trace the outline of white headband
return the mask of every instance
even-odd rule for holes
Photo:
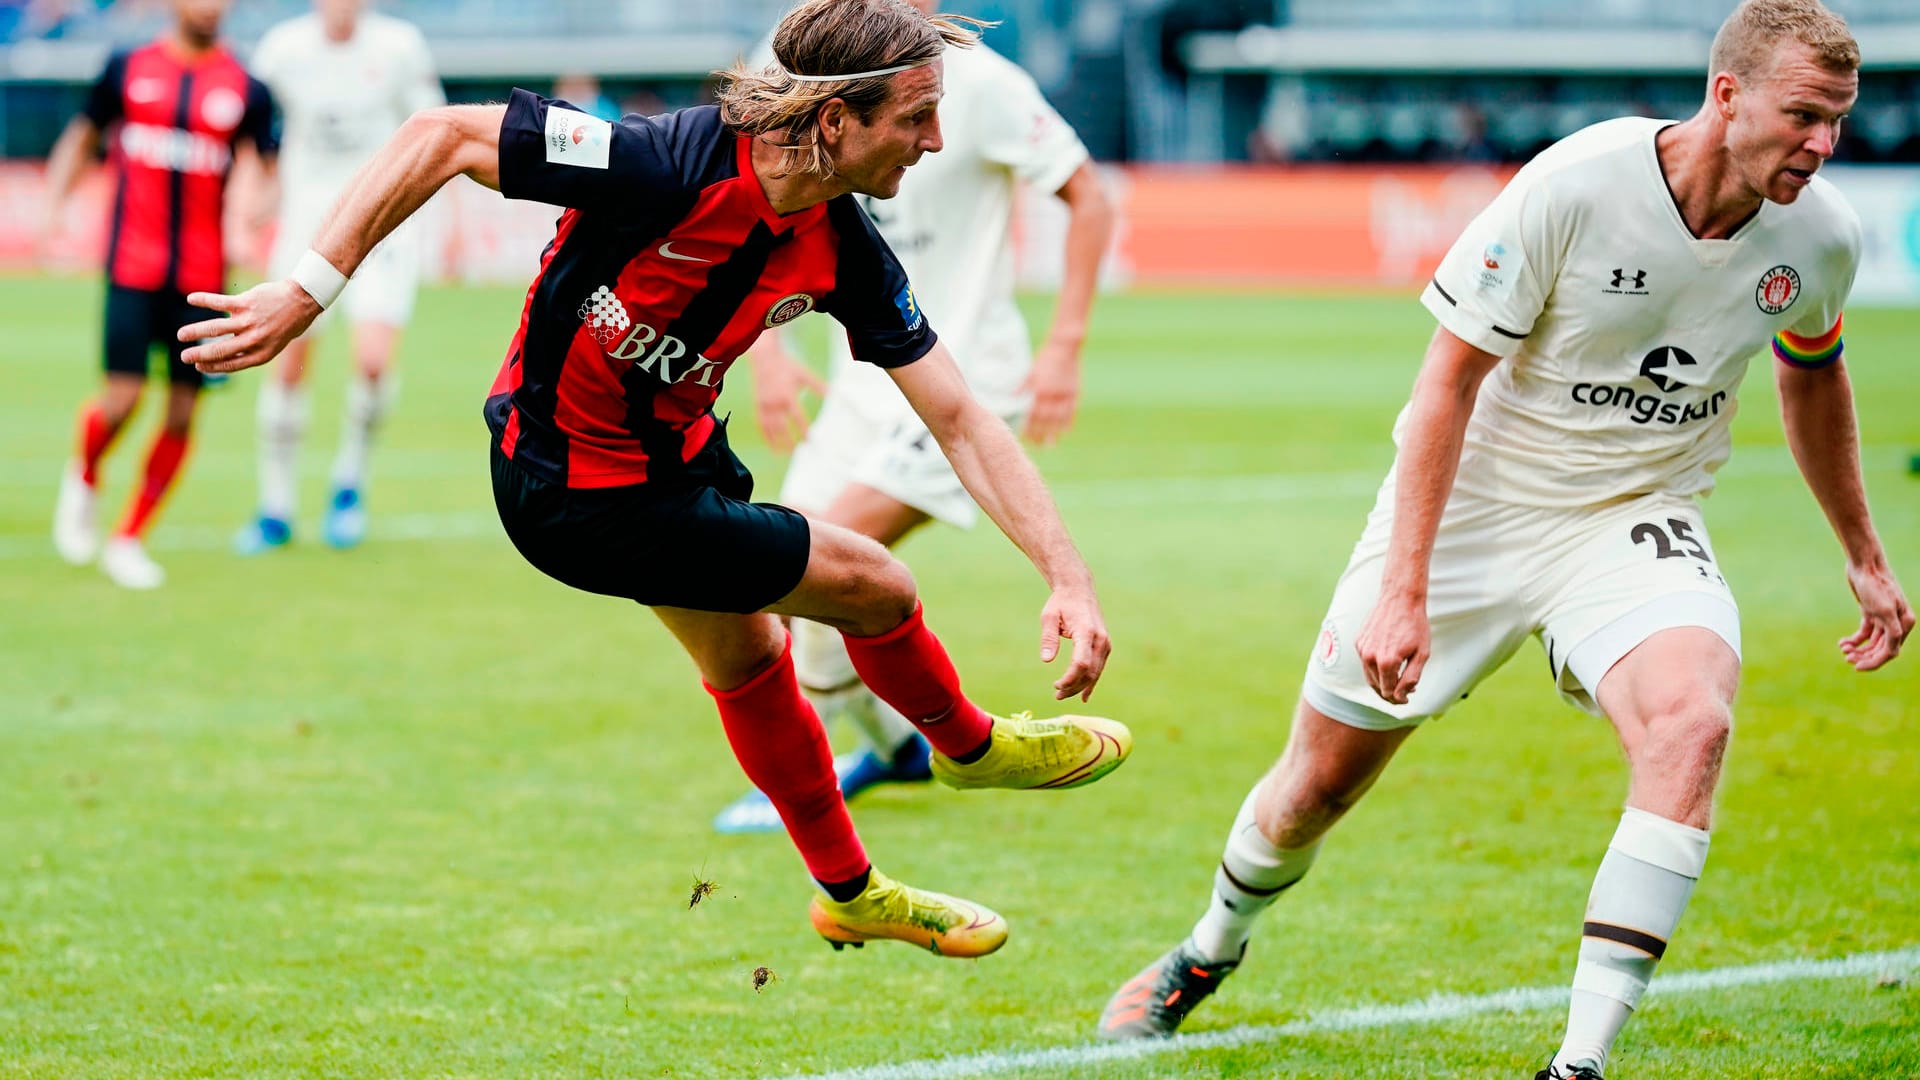
[[[786,72],[789,78],[796,82],[809,83],[818,83],[848,81],[893,74],[930,64],[932,60],[927,60],[868,71],[837,75],[814,75]]]

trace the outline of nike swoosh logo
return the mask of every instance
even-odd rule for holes
[[[657,252],[663,257],[671,260],[707,263],[712,261],[703,258],[677,253],[671,250],[671,242],[661,243]]]

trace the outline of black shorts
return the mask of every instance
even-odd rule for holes
[[[180,358],[187,345],[175,339],[180,327],[213,317],[213,313],[187,304],[184,294],[172,289],[136,289],[108,283],[105,310],[105,369],[109,372],[146,377],[149,371],[151,346],[157,342],[166,345],[169,382],[198,388],[205,380],[199,369],[182,362]]]
[[[748,613],[764,609],[796,588],[805,572],[811,544],[807,518],[783,506],[750,502],[753,478],[727,445],[723,424],[681,474],[636,485],[603,489],[572,489],[531,476],[503,454],[496,439],[492,447],[492,478],[497,509],[508,536],[529,563],[552,578],[587,592],[627,598],[649,606],[670,606],[717,612]]]

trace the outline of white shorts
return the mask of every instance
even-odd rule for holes
[[[1739,656],[1741,647],[1738,607],[1714,557],[1698,505],[1692,498],[1653,494],[1595,508],[1540,508],[1494,501],[1456,492],[1443,512],[1432,558],[1428,605],[1432,637],[1430,658],[1407,705],[1394,705],[1379,697],[1368,684],[1353,644],[1376,603],[1392,522],[1394,479],[1390,473],[1338,586],[1307,669],[1303,696],[1319,712],[1355,727],[1378,730],[1406,727],[1441,714],[1510,658],[1529,635],[1540,638],[1556,688],[1570,701],[1596,714],[1595,689],[1614,664],[1658,630],[1695,626],[1717,633]]]
[[[339,301],[320,316],[309,330],[309,335],[325,327],[335,311],[345,309],[349,323],[374,322],[398,327],[406,325],[411,317],[420,274],[420,256],[415,231],[404,224],[374,248],[353,275]],[[269,265],[270,278],[285,278],[301,254],[311,245],[332,205],[308,199],[285,201]]]
[[[829,393],[800,445],[796,448],[781,488],[778,502],[814,513],[823,513],[846,486],[854,482],[870,487],[939,521],[965,529],[977,521],[978,511],[930,431],[909,411],[886,410],[886,415],[860,409],[851,398]],[[1022,413],[1003,414],[1002,419],[1015,428],[1025,419]]]
[[[836,353],[834,374],[820,410],[793,455],[779,494],[780,503],[822,514],[846,486],[854,482],[870,487],[939,521],[965,529],[973,526],[979,513],[935,439],[910,408],[889,376],[881,369]],[[964,370],[975,396],[1016,431],[1023,423],[1031,403],[1018,394],[1031,360],[1022,325],[1018,334],[1004,333],[970,343]]]

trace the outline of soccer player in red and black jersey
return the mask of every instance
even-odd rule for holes
[[[416,114],[358,176],[291,277],[235,296],[194,295],[194,303],[231,314],[183,329],[182,339],[232,335],[188,349],[188,361],[221,372],[264,364],[314,319],[372,247],[454,175],[567,207],[528,294],[521,322],[486,405],[496,502],[509,537],[536,568],[574,587],[647,604],[688,650],[716,701],[732,749],[752,781],[772,799],[820,890],[810,907],[814,928],[836,946],[893,937],[951,956],[981,956],[1004,943],[1006,922],[983,906],[899,884],[872,868],[845,810],[819,719],[800,692],[779,614],[812,618],[841,630],[862,680],[919,728],[934,748],[934,772],[953,787],[1062,788],[1093,782],[1119,765],[1132,746],[1125,726],[1096,717],[992,717],[967,699],[944,649],[925,625],[909,571],[873,539],[750,498],[751,482],[711,410],[726,371],[759,334],[812,308],[832,313],[846,328],[855,358],[887,369],[946,453],[971,494],[1033,562],[1053,591],[1042,612],[1042,660],[1072,639],[1072,663],[1054,686],[1057,698],[1091,694],[1110,647],[1090,577],[1037,473],[1004,423],[972,398],[953,360],[919,310],[903,270],[851,196],[892,197],[907,166],[940,147],[941,54],[948,42],[970,46],[975,36],[956,20],[926,16],[899,0],[811,0],[787,14],[775,35],[776,66],[725,73],[720,105],[610,123],[520,90],[507,105],[442,108]]]
[[[275,151],[270,94],[217,39],[228,0],[175,0],[173,26],[154,42],[111,58],[79,114],[70,123],[52,151],[48,171],[50,206],[44,227],[56,228],[74,183],[105,137],[111,139],[109,158],[117,173],[107,255],[104,394],[81,409],[78,456],[64,475],[53,528],[56,548],[69,563],[86,564],[98,553],[102,569],[117,583],[134,589],[162,585],[165,573],[146,553],[140,539],[184,462],[202,375],[182,359],[176,331],[196,318],[186,294],[223,288],[226,271],[221,220],[227,181],[238,151],[268,162]],[[170,389],[165,420],[148,453],[144,473],[111,540],[99,547],[94,506],[100,461],[139,403],[153,344],[167,346]]]

